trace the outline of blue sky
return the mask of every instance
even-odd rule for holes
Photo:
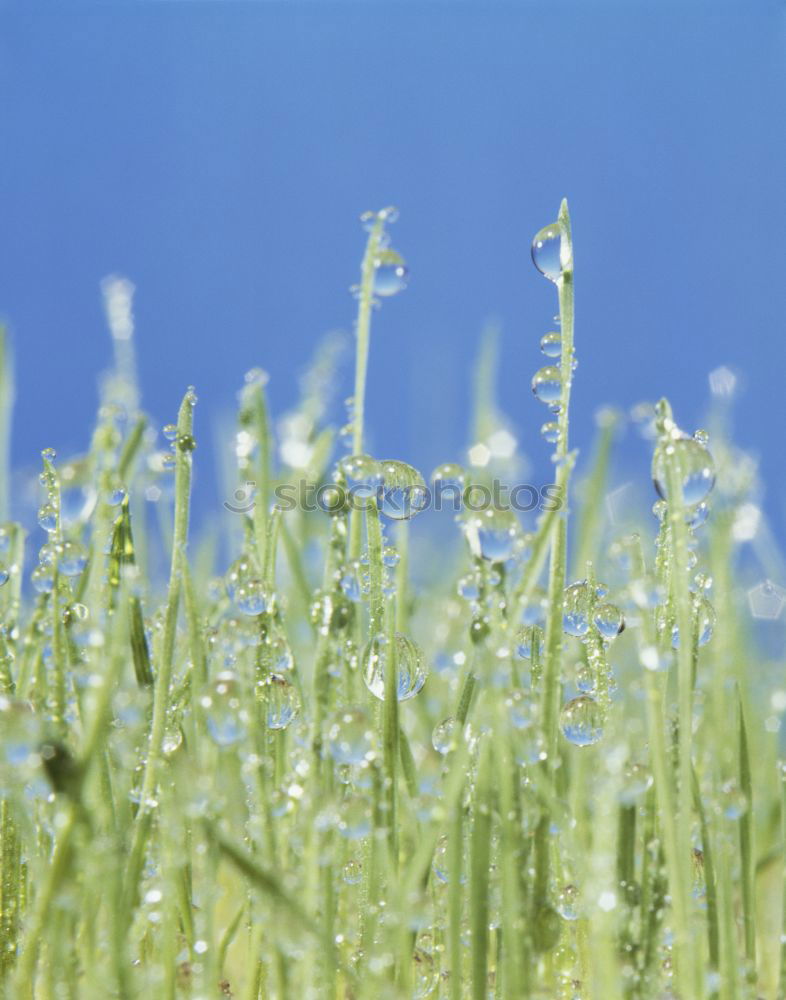
[[[353,301],[347,292],[363,250],[359,212],[393,203],[402,211],[392,235],[413,272],[409,289],[378,312],[372,347],[368,414],[377,454],[403,458],[425,468],[461,456],[469,424],[468,392],[479,332],[491,316],[502,325],[500,398],[536,468],[547,470],[548,450],[537,434],[546,414],[530,392],[530,378],[542,361],[537,344],[555,310],[553,291],[528,262],[530,236],[555,216],[561,196],[570,198],[575,234],[578,358],[573,427],[585,452],[596,407],[670,396],[679,420],[693,430],[707,406],[707,372],[726,364],[741,375],[735,422],[740,442],[761,454],[770,512],[780,519],[786,490],[783,461],[786,261],[786,71],[783,4],[673,5],[331,3],[314,4],[164,3],[0,6],[0,220],[0,311],[13,330],[19,391],[13,444],[16,463],[32,462],[42,447],[83,450],[94,414],[96,376],[111,358],[97,283],[108,272],[126,273],[137,285],[137,345],[146,406],[162,424],[172,418],[185,385],[197,385],[203,503],[211,504],[211,425],[229,408],[246,369],[258,364],[270,370],[272,403],[280,411],[295,400],[297,376],[326,330],[352,328]],[[623,444],[623,460],[639,476],[647,469],[647,447],[631,433]],[[352,389],[348,366],[341,396]]]

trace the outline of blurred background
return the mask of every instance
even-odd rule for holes
[[[472,439],[470,391],[481,331],[491,320],[499,330],[498,402],[535,483],[551,482],[550,449],[538,432],[548,412],[531,394],[530,377],[545,362],[537,345],[557,309],[554,288],[533,270],[529,250],[532,234],[555,217],[562,195],[570,200],[575,240],[578,368],[574,388],[573,437],[586,459],[600,405],[629,409],[667,394],[687,431],[703,425],[712,392],[733,410],[737,441],[760,456],[767,513],[782,530],[786,481],[783,459],[786,262],[786,71],[783,3],[698,5],[525,3],[124,3],[0,6],[0,311],[14,339],[17,385],[13,438],[14,465],[33,469],[44,446],[66,453],[87,449],[96,403],[96,379],[113,357],[98,283],[113,272],[135,283],[136,348],[146,408],[160,424],[172,421],[186,385],[197,386],[197,508],[203,519],[221,506],[216,433],[249,367],[268,369],[273,409],[280,414],[296,402],[299,376],[327,331],[351,333],[355,306],[348,287],[356,280],[365,237],[358,214],[393,203],[401,214],[390,235],[411,269],[410,286],[375,313],[366,411],[373,453],[410,461],[427,475],[438,462],[464,459]],[[648,489],[650,446],[630,423],[621,438],[614,474],[615,489],[634,479]],[[343,424],[342,401],[352,390],[351,352],[345,352],[332,419]]]

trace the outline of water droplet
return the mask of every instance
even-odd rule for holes
[[[177,436],[177,425],[173,423],[165,424],[162,429],[162,433],[165,439],[169,441],[174,441]]]
[[[230,566],[225,578],[225,585],[228,596],[243,614],[255,616],[263,613],[272,609],[272,596],[265,588],[261,579],[255,562],[251,556],[243,554]]]
[[[348,840],[357,840],[367,836],[371,831],[371,823],[369,805],[368,801],[362,796],[356,796],[341,803],[340,812],[338,816],[338,825],[339,833]]]
[[[472,554],[492,562],[504,562],[511,558],[514,553],[519,533],[519,523],[513,511],[489,508],[469,514],[464,522],[464,530]]]
[[[57,508],[51,503],[45,503],[39,508],[37,517],[40,527],[50,534],[56,531],[57,527]]]
[[[579,906],[580,894],[578,888],[573,884],[566,884],[560,891],[557,896],[556,905],[556,910],[563,919],[567,921],[574,921],[578,919],[579,915]]]
[[[694,596],[693,607],[693,613],[696,619],[699,646],[706,645],[711,639],[717,619],[715,611],[711,603],[706,597]],[[675,623],[672,630],[672,649],[678,649],[680,644],[679,627]]]
[[[70,577],[78,576],[84,569],[87,563],[87,555],[83,547],[77,542],[66,540],[58,548],[58,567],[60,572],[64,575]]]
[[[327,752],[334,762],[340,765],[356,765],[362,763],[373,749],[373,728],[367,714],[361,707],[340,709],[329,723],[327,734]]]
[[[542,353],[548,357],[553,358],[559,357],[561,353],[561,333],[553,331],[545,334],[541,339],[540,345]]]
[[[383,565],[389,569],[395,568],[400,563],[400,555],[394,546],[385,546],[382,555]]]
[[[685,521],[691,529],[694,530],[706,523],[709,515],[709,506],[705,503],[701,503],[685,511]]]
[[[349,859],[342,868],[342,878],[345,883],[349,885],[354,885],[359,884],[362,880],[362,866],[360,862],[354,859]]]
[[[385,460],[380,463],[382,478],[382,485],[379,495],[381,512],[391,519],[400,520],[408,520],[424,509],[428,501],[428,492],[423,478],[415,468],[403,462],[394,460]]]
[[[165,452],[161,454],[160,462],[163,470],[171,470],[175,468],[176,464],[176,458],[173,452]]]
[[[434,727],[432,734],[432,745],[437,752],[443,755],[447,754],[454,746],[455,734],[457,723],[455,717],[448,717]]]
[[[340,579],[340,586],[344,595],[350,602],[355,603],[362,601],[364,595],[368,593],[369,585],[369,578],[368,571],[359,561],[355,560],[346,567]]]
[[[533,262],[538,270],[551,281],[556,282],[561,278],[563,272],[571,263],[570,247],[559,222],[554,222],[540,230],[533,238],[531,252]]]
[[[427,674],[420,649],[411,639],[400,633],[395,633],[395,661],[397,697],[399,701],[407,700],[417,695],[424,685]],[[370,692],[380,700],[385,701],[385,677],[387,668],[389,641],[387,636],[379,635],[372,639],[364,649],[362,660],[364,681]]]
[[[667,468],[669,462],[679,462],[683,501],[688,508],[700,504],[712,490],[715,482],[715,468],[713,458],[703,444],[686,435],[662,443],[656,447],[652,464],[652,477],[655,488],[662,499],[669,501],[668,490]]]
[[[363,454],[355,454],[344,457],[339,463],[339,469],[353,495],[359,498],[366,498],[375,496],[382,481],[382,474],[379,463],[370,456]]]
[[[54,585],[54,565],[40,565],[35,568],[31,574],[31,582],[34,588],[37,592],[42,594],[51,593]]]
[[[547,443],[558,443],[560,434],[559,429],[559,424],[555,421],[546,421],[541,428],[541,434]]]
[[[389,297],[398,293],[408,286],[409,271],[403,258],[398,252],[391,248],[385,248],[380,250],[374,261],[373,294],[383,297]]]
[[[560,369],[555,366],[547,366],[538,370],[533,377],[531,385],[532,391],[537,399],[554,409],[560,404],[562,393],[562,382]]]
[[[479,578],[474,574],[467,574],[460,578],[457,585],[457,593],[464,599],[468,601],[473,602],[478,600],[481,592]]]
[[[264,699],[266,706],[266,723],[269,729],[278,730],[286,729],[299,713],[300,709],[300,697],[296,688],[284,676],[277,674],[270,674],[266,681],[260,682],[257,688],[257,696]]]
[[[0,565],[0,587],[9,581],[10,575],[9,571],[4,566]]]
[[[248,716],[246,710],[242,708],[240,683],[236,673],[229,671],[222,671],[200,698],[200,705],[204,712],[209,733],[214,742],[221,747],[230,746],[242,740],[245,735]]]
[[[444,463],[435,469],[432,475],[433,493],[435,500],[435,509],[440,510],[447,506],[454,511],[460,510],[466,481],[466,471],[462,466],[456,463]]]
[[[596,744],[601,738],[603,734],[603,713],[597,702],[588,695],[581,695],[566,703],[561,710],[560,719],[560,725],[564,736],[572,744],[582,747]]]
[[[543,630],[538,626],[527,626],[523,625],[518,629],[516,637],[518,656],[524,659],[532,659],[533,649],[537,651],[538,656],[542,655],[544,640]]]
[[[609,603],[605,603],[595,607],[593,618],[593,622],[603,638],[609,640],[616,638],[625,629],[625,623],[623,615],[620,609],[614,605]]]
[[[593,596],[587,580],[574,582],[565,588],[563,602],[563,629],[565,633],[580,638],[586,635],[590,627],[590,618],[593,600]]]
[[[649,769],[639,763],[632,763],[626,770],[623,777],[623,782],[619,794],[620,801],[623,805],[630,806],[635,805],[653,785],[653,776]]]
[[[263,645],[261,651],[261,656],[265,667],[269,672],[277,674],[286,674],[294,669],[294,657],[290,646],[286,638],[282,635],[269,635]]]

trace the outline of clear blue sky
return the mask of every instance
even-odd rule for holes
[[[199,388],[200,461],[210,463],[210,423],[231,405],[245,369],[260,364],[272,372],[272,403],[280,410],[294,400],[297,376],[324,331],[351,326],[353,302],[347,293],[363,249],[358,213],[394,202],[402,211],[393,237],[413,270],[410,288],[379,312],[372,350],[368,414],[378,452],[430,467],[459,455],[468,430],[467,390],[480,327],[493,314],[503,324],[501,400],[537,465],[547,461],[537,430],[545,415],[528,388],[554,305],[552,291],[528,262],[530,235],[553,218],[562,195],[570,197],[576,243],[578,369],[574,421],[580,446],[595,407],[670,396],[681,423],[695,428],[707,401],[707,372],[723,363],[742,373],[744,389],[736,408],[739,440],[762,454],[771,511],[779,517],[786,491],[783,457],[786,286],[786,57],[784,4],[354,3],[0,4],[0,310],[14,332],[19,380],[13,455],[18,463],[34,461],[41,447],[84,449],[94,412],[96,376],[111,357],[98,288],[100,277],[117,270],[137,283],[137,342],[146,406],[162,423],[171,419],[186,384]],[[646,468],[646,447],[630,438],[625,453]]]

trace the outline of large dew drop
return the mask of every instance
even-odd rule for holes
[[[409,271],[403,258],[398,252],[391,248],[386,248],[379,251],[374,261],[373,293],[382,297],[389,297],[398,293],[408,286]]]
[[[399,701],[405,701],[417,695],[424,685],[427,674],[421,650],[412,640],[400,633],[395,633],[395,661],[396,693]],[[364,681],[369,691],[382,702],[385,698],[385,679],[388,663],[390,641],[387,636],[379,635],[372,639],[363,650],[362,664]]]
[[[553,331],[547,333],[541,338],[540,345],[542,353],[548,357],[553,358],[558,358],[561,353],[561,344],[562,342],[561,333]]]
[[[327,734],[327,753],[338,765],[353,765],[360,764],[372,750],[373,742],[373,728],[365,711],[360,708],[347,708],[339,711],[330,721]]]
[[[403,462],[395,460],[385,460],[380,463],[382,484],[379,494],[381,512],[391,519],[398,520],[408,520],[424,509],[428,502],[428,491],[422,476],[414,467]]]
[[[593,745],[599,741],[603,734],[603,714],[602,710],[596,701],[588,695],[581,695],[566,703],[563,707],[560,716],[560,726],[564,736],[568,742],[581,747]]]
[[[278,674],[270,674],[268,678],[257,686],[257,697],[265,702],[266,723],[268,728],[274,730],[285,730],[300,712],[300,697],[296,687],[283,676]]]
[[[218,746],[225,747],[231,746],[244,738],[249,715],[242,705],[240,683],[236,674],[231,671],[222,671],[200,699],[200,705],[205,716],[208,730],[212,739]]]
[[[574,582],[565,588],[563,600],[563,631],[569,635],[580,638],[586,635],[589,630],[591,622],[592,600],[593,596],[589,585],[586,580]]]
[[[678,463],[683,502],[686,507],[692,507],[704,501],[714,486],[715,480],[715,466],[711,455],[702,442],[686,435],[670,441],[660,443],[655,450],[652,465],[652,477],[655,489],[664,500],[669,501],[667,465],[672,462]]]
[[[531,252],[533,262],[538,270],[550,280],[556,283],[562,276],[563,272],[571,263],[571,253],[569,243],[559,222],[555,222],[540,230],[533,238]]]
[[[562,383],[560,369],[555,366],[546,366],[537,371],[532,380],[532,390],[537,399],[554,409],[558,408],[562,394]]]
[[[343,458],[339,464],[339,469],[344,478],[353,497],[364,498],[375,496],[382,482],[382,475],[380,464],[370,456],[363,454],[354,454]]]
[[[511,558],[514,553],[519,533],[519,523],[513,511],[489,508],[474,513],[465,520],[464,529],[472,554],[492,562],[504,562]]]

